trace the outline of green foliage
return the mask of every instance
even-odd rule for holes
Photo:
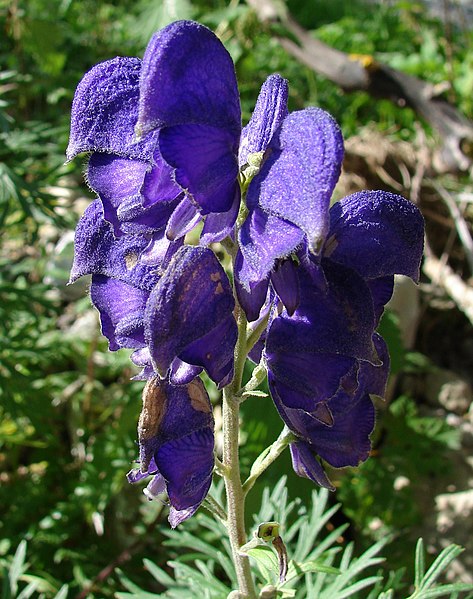
[[[356,470],[349,471],[340,481],[338,496],[343,503],[345,512],[369,541],[402,531],[406,534],[421,522],[423,514],[433,499],[432,495],[426,492],[432,479],[440,479],[448,473],[450,466],[446,451],[458,447],[459,433],[441,418],[430,416],[421,416],[415,403],[411,398],[403,396],[394,401],[382,415],[376,433],[380,440],[371,458]],[[391,559],[396,563],[404,563],[406,545],[413,547],[414,539],[404,536],[392,545]]]
[[[424,550],[423,540],[419,539],[417,543],[415,561],[415,574],[414,591],[407,599],[430,599],[436,597],[445,597],[462,592],[472,592],[472,585],[459,583],[453,584],[436,584],[452,562],[457,557],[462,553],[463,549],[456,545],[451,545],[447,547],[440,553],[427,571],[425,571]]]
[[[2,581],[2,599],[27,599],[33,596],[43,598],[48,596],[57,599],[66,599],[68,594],[68,589],[67,585],[63,585],[60,589],[56,588],[47,575],[43,577],[31,575],[28,571],[29,565],[26,561],[27,543],[23,539],[18,546],[13,556],[3,557],[0,548],[0,566],[2,570],[0,577]]]
[[[381,571],[377,567],[386,559],[379,555],[390,539],[386,537],[377,542],[359,556],[355,556],[353,543],[346,543],[342,537],[348,525],[332,526],[331,522],[341,505],[329,506],[327,490],[312,490],[311,500],[307,507],[298,499],[289,502],[285,476],[272,489],[264,488],[260,511],[253,516],[255,533],[261,521],[277,521],[283,523],[281,535],[287,548],[289,567],[285,582],[279,582],[279,566],[276,553],[269,544],[250,542],[242,549],[250,558],[258,589],[272,590],[274,597],[341,599],[351,597],[355,599],[394,599],[404,597],[407,586],[402,571],[394,572],[385,580]],[[179,531],[167,531],[165,544],[173,558],[166,563],[173,573],[145,559],[144,567],[163,591],[153,592],[144,590],[133,582],[125,573],[120,572],[121,583],[128,592],[117,592],[118,599],[146,599],[161,598],[184,599],[195,595],[209,599],[224,599],[236,585],[236,578],[231,559],[231,552],[223,524],[200,512],[195,518],[186,522]],[[462,549],[452,544],[440,554],[425,573],[422,540],[419,540],[416,551],[414,592],[408,599],[427,599],[431,597],[444,597],[451,593],[473,592],[473,585],[457,583],[444,585],[439,580]],[[220,502],[221,486],[212,490]]]

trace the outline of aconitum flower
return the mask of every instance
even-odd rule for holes
[[[139,461],[140,467],[129,472],[128,481],[134,483],[150,476],[154,477],[145,489],[145,494],[151,499],[166,491],[170,502],[169,522],[173,528],[192,515],[197,509],[207,494],[211,483],[214,464],[214,424],[211,405],[206,391],[201,381],[197,378],[188,384],[175,386],[156,377],[148,381],[143,394],[143,405],[138,426],[138,436],[140,450]]]
[[[241,128],[241,113],[234,66],[229,54],[217,37],[206,27],[190,21],[178,21],[157,32],[150,41],[143,60],[120,57],[97,65],[87,73],[79,84],[73,101],[70,140],[67,152],[68,160],[82,152],[92,152],[87,169],[87,181],[103,202],[105,218],[113,224],[116,234],[140,231],[155,231],[165,227],[169,239],[181,238],[205,216],[205,222],[202,237],[209,243],[228,235],[236,219],[240,198],[237,155]],[[140,139],[136,141],[135,130]]]
[[[335,467],[354,466],[368,457],[370,446],[369,437],[374,425],[374,410],[369,394],[383,395],[389,367],[389,357],[384,341],[375,331],[384,308],[392,293],[394,274],[402,274],[418,280],[423,244],[423,219],[417,208],[402,197],[385,192],[359,192],[336,203],[330,211],[330,226],[319,257],[300,253],[300,263],[296,268],[301,301],[291,316],[286,310],[272,320],[267,333],[264,357],[267,365],[270,390],[277,408],[283,419],[300,440],[291,447],[295,471],[326,486],[331,486],[315,456],[321,457]]]
[[[234,353],[238,332],[234,316],[235,301],[230,282],[210,244],[225,239],[234,260],[233,280],[237,298],[253,328],[240,335],[267,327],[249,354],[266,365],[271,394],[281,417],[297,437],[290,450],[296,472],[330,488],[319,457],[336,467],[355,464],[367,458],[375,414],[370,394],[383,395],[389,366],[386,346],[375,330],[392,289],[395,272],[417,279],[424,227],[418,210],[403,198],[383,192],[360,192],[329,208],[343,159],[343,138],[334,118],[316,107],[288,113],[288,83],[278,75],[272,75],[263,83],[251,121],[241,130],[240,104],[233,62],[221,42],[209,29],[191,21],[178,21],[154,34],[142,59],[116,58],[93,67],[80,82],[73,101],[68,160],[85,151],[90,154],[86,173],[88,183],[98,196],[78,223],[71,281],[84,274],[92,274],[91,295],[111,350],[133,348],[132,361],[143,369],[139,377],[147,380],[139,426],[140,466],[128,475],[131,483],[153,475],[146,492],[150,498],[166,490],[171,504],[170,522],[174,526],[194,513],[207,494],[213,470],[213,421],[208,397],[198,377],[204,370],[219,388],[228,385],[234,377]],[[185,244],[185,236],[202,220],[199,246]]]
[[[71,282],[86,274],[92,274],[91,298],[100,314],[103,335],[109,340],[109,348],[113,351],[123,348],[133,348],[132,360],[143,369],[142,378],[148,378],[158,374],[176,384],[187,384],[204,369],[220,387],[233,377],[233,353],[237,332],[233,315],[234,299],[227,276],[211,249],[183,246],[181,241],[170,242],[161,230],[160,238],[153,236],[152,241],[144,234],[125,235],[115,238],[111,224],[104,217],[100,200],[95,200],[87,209],[77,226],[75,241],[75,256],[71,276]]]
[[[241,250],[241,261],[237,265],[236,275],[242,290],[240,297],[251,321],[256,318],[264,296],[262,282],[266,281],[267,287],[269,277],[288,309],[294,311],[299,297],[294,292],[294,277],[290,255],[305,242],[313,254],[318,254],[328,230],[328,210],[331,196],[340,173],[343,154],[343,141],[339,127],[331,116],[316,107],[288,114],[275,131],[266,149],[261,168],[249,185],[246,202],[249,213],[239,232],[239,243]]]

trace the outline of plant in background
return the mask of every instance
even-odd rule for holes
[[[236,73],[229,54],[212,31],[192,21],[178,21],[155,33],[142,59],[116,58],[97,65],[80,81],[73,102],[68,160],[83,152],[90,153],[86,177],[97,196],[77,225],[71,281],[91,273],[91,295],[111,350],[132,348],[131,360],[142,369],[137,378],[146,380],[138,429],[139,465],[127,475],[132,483],[148,478],[145,494],[151,499],[167,494],[170,504],[169,521],[173,528],[194,514],[202,503],[226,526],[239,597],[257,597],[248,556],[260,542],[271,540],[279,556],[279,576],[270,589],[261,589],[262,596],[276,596],[288,576],[296,577],[310,570],[291,571],[277,522],[262,528],[261,540],[247,541],[245,526],[245,498],[259,476],[289,446],[295,472],[331,489],[321,459],[335,467],[354,466],[368,458],[375,416],[370,394],[383,396],[389,369],[388,349],[375,327],[392,292],[395,272],[417,280],[423,244],[423,219],[416,207],[400,196],[378,191],[359,192],[329,207],[331,196],[341,170],[344,140],[332,116],[315,107],[288,114],[286,80],[274,74],[264,82],[251,120],[242,131]],[[264,402],[258,388],[267,376],[273,401],[285,424],[279,438],[253,464],[246,482],[242,483],[238,456],[240,404],[253,396]],[[223,455],[215,455],[213,408],[200,376],[203,372],[222,391]],[[208,494],[214,472],[224,479],[226,502]],[[243,370],[247,357],[257,364],[249,381],[243,384]]]

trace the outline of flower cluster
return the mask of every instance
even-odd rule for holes
[[[359,192],[329,207],[342,165],[343,141],[339,127],[330,115],[316,107],[288,113],[288,83],[278,75],[271,75],[262,86],[251,121],[243,129],[234,65],[228,53],[213,32],[195,22],[179,21],[154,34],[142,60],[120,57],[94,66],[80,82],[74,97],[68,160],[83,152],[90,153],[86,174],[88,183],[97,196],[77,225],[71,282],[86,274],[92,274],[91,297],[100,314],[102,329],[111,350],[133,348],[132,361],[143,369],[139,376],[147,381],[138,431],[140,448],[139,467],[128,474],[131,482],[153,475],[145,493],[152,497],[166,489],[171,503],[170,523],[175,526],[195,512],[209,490],[214,462],[213,418],[210,402],[199,377],[203,370],[221,388],[232,382],[238,330],[233,314],[237,301],[254,327],[265,329],[249,356],[266,367],[273,402],[297,440],[290,446],[295,472],[327,487],[331,486],[318,458],[336,467],[355,465],[368,457],[375,414],[370,394],[383,395],[390,364],[385,343],[375,331],[385,304],[391,296],[395,272],[417,279],[423,243],[423,220],[416,207],[403,198],[386,192]],[[233,249],[233,286],[211,247],[224,239]],[[185,244],[186,234],[202,223],[198,246]]]

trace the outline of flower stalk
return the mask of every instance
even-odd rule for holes
[[[237,394],[241,386],[244,367],[246,359],[246,330],[247,320],[243,311],[237,304],[236,311],[238,330],[238,338],[235,349],[235,372],[233,380],[223,391],[223,463],[226,469],[224,475],[227,503],[227,528],[241,596],[246,599],[254,599],[256,594],[248,557],[240,554],[240,547],[246,543],[245,518],[245,495],[243,491],[240,474],[239,455],[239,413],[240,403]]]

